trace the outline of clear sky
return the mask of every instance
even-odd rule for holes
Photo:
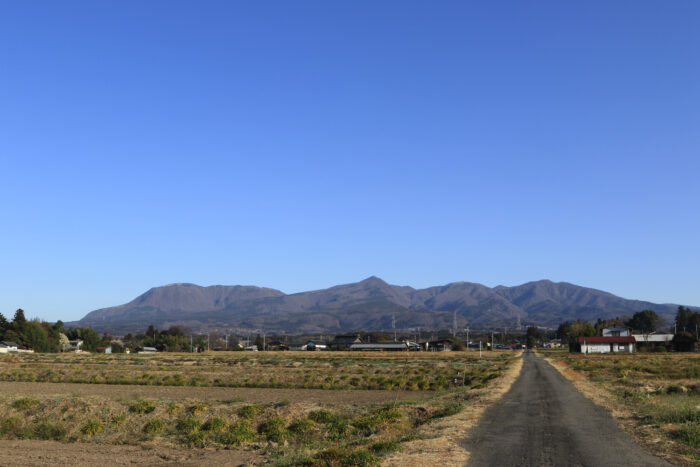
[[[512,285],[545,278],[598,288],[629,298],[700,306],[700,3],[696,1],[325,1],[42,1],[0,2],[0,312],[10,317],[19,306],[30,316],[68,321],[95,309],[125,303],[154,286],[175,282],[261,285],[294,292],[357,281],[374,274],[394,284],[422,287],[457,281]]]

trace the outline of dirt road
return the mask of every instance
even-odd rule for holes
[[[647,466],[669,466],[666,462],[645,452],[629,435],[621,430],[606,410],[596,405],[578,392],[573,385],[546,361],[530,352],[525,352],[522,372],[508,393],[496,404],[487,410],[464,444],[465,448],[470,451],[469,466]]]

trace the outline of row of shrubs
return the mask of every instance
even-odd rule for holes
[[[208,444],[217,444],[232,446],[257,440],[282,443],[288,440],[294,442],[305,442],[311,440],[324,440],[335,442],[351,437],[367,438],[393,425],[399,432],[405,432],[427,421],[456,414],[462,409],[462,402],[454,401],[435,409],[429,417],[411,420],[396,406],[381,407],[358,416],[352,417],[325,409],[311,411],[304,417],[291,422],[277,415],[261,418],[267,405],[253,404],[241,406],[236,410],[237,420],[231,421],[219,416],[213,416],[204,421],[199,418],[209,409],[206,404],[200,403],[187,406],[174,402],[166,406],[166,412],[178,418],[168,420],[157,416],[146,421],[140,430],[144,436],[156,435],[171,436],[184,445],[202,447]],[[0,422],[0,437],[63,440],[71,430],[64,423],[51,423],[44,421],[37,423],[26,423],[34,411],[39,412],[39,402],[32,398],[21,398],[12,402],[12,408],[26,413],[3,418]],[[92,417],[72,429],[86,437],[92,437],[103,432],[106,426],[118,427],[127,423],[128,413],[144,415],[153,413],[157,409],[154,401],[137,399],[128,406],[128,412],[114,415],[108,420]],[[381,450],[375,445],[375,454]]]

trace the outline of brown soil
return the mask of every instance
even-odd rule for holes
[[[190,387],[174,386],[149,386],[94,384],[64,383],[0,382],[0,393],[6,394],[37,395],[62,395],[99,396],[119,399],[140,397],[145,398],[219,400],[240,400],[248,402],[270,403],[282,401],[340,405],[366,405],[379,404],[396,400],[414,400],[436,395],[432,391],[411,391],[351,390],[295,389],[261,388]]]
[[[87,466],[103,465],[160,466],[164,465],[179,466],[226,465],[226,466],[257,465],[262,464],[263,457],[254,451],[232,450],[179,449],[160,447],[144,447],[74,443],[70,444],[51,441],[23,440],[0,440],[0,466],[54,466],[58,465]]]

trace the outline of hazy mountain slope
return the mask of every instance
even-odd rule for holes
[[[153,288],[127,304],[93,311],[79,321],[92,322],[109,321],[113,322],[138,320],[143,317],[154,317],[160,314],[188,314],[203,313],[223,309],[233,304],[270,297],[283,296],[282,292],[277,290],[252,286],[215,286],[203,287],[192,284],[182,283]]]
[[[512,326],[519,320],[521,324],[556,325],[565,320],[606,318],[629,315],[644,309],[654,309],[670,323],[678,305],[652,303],[621,298],[606,292],[574,285],[543,280],[512,287],[501,286],[490,288],[477,283],[459,282],[423,289],[392,285],[374,276],[360,282],[335,286],[325,289],[286,295],[278,290],[248,286],[222,286],[202,287],[191,284],[173,284],[152,289],[127,304],[93,311],[80,320],[69,325],[92,326],[98,330],[118,333],[140,331],[150,324],[163,328],[176,324],[183,324],[195,330],[215,329],[264,330],[272,332],[327,332],[390,329],[395,317],[397,329],[415,328],[432,329],[452,327],[453,313],[457,313],[458,327],[468,325],[474,327]]]

